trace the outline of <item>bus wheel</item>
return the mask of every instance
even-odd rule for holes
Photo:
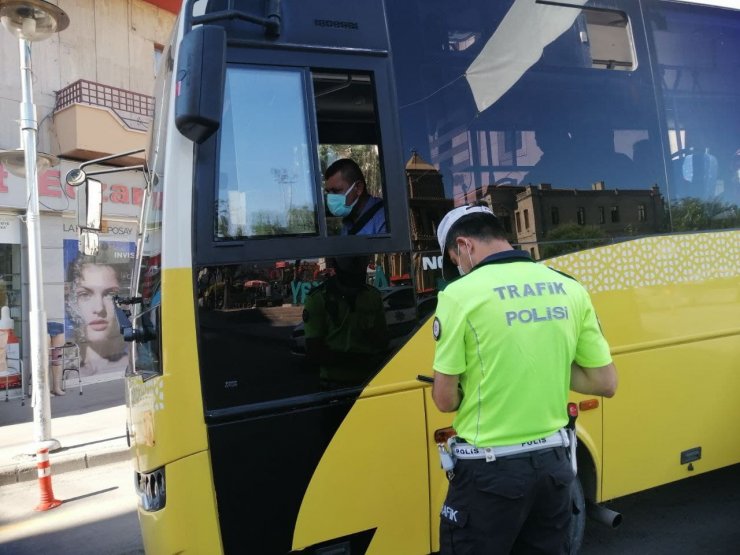
[[[570,547],[569,554],[573,555],[577,555],[580,551],[583,539],[585,528],[586,512],[584,494],[580,480],[577,476],[571,483],[571,492],[573,512],[569,530]]]

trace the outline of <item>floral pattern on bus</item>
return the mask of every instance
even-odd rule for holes
[[[740,275],[740,232],[733,231],[660,236],[650,237],[564,255],[546,261],[547,265],[573,275],[592,293],[683,283],[693,283],[711,279],[732,278]]]

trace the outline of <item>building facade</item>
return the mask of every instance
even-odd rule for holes
[[[61,163],[39,173],[39,188],[44,307],[53,332],[63,329],[66,340],[80,344],[83,379],[91,381],[121,376],[128,361],[122,343],[102,328],[111,328],[110,298],[115,291],[125,294],[133,265],[139,212],[145,184],[141,171],[129,171],[99,176],[103,184],[103,223],[98,256],[83,259],[78,250],[78,191],[64,185],[64,175],[83,161],[146,147],[148,130],[154,109],[152,94],[156,69],[175,20],[180,1],[106,0],[61,0],[55,3],[69,15],[69,28],[45,40],[32,44],[34,102],[38,116],[38,151],[56,155]],[[9,306],[15,335],[20,339],[20,359],[28,360],[27,300],[28,296],[27,238],[23,219],[27,202],[26,179],[16,176],[0,165],[0,305]],[[0,149],[11,150],[19,148],[19,110],[21,95],[18,41],[2,28],[0,32],[0,122]],[[143,164],[143,153],[115,161],[119,165]],[[9,360],[8,373],[19,373],[21,363]],[[100,300],[100,306],[82,305],[87,299]],[[80,285],[80,275],[85,275],[89,283]]]

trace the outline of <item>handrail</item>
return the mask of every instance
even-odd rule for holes
[[[73,104],[84,104],[103,107],[110,109],[116,114],[129,129],[147,131],[154,115],[155,103],[154,97],[119,88],[81,79],[76,81],[56,92],[56,98],[55,113]]]

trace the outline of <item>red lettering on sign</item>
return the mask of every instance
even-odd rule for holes
[[[144,193],[144,189],[137,187],[133,187],[131,191],[132,199],[131,203],[136,205],[140,205],[143,201]]]
[[[8,175],[7,171],[5,170],[4,166],[0,166],[1,169],[2,167],[2,171],[0,171],[0,193],[6,193],[8,192],[8,188],[6,184],[5,183],[5,179]]]
[[[56,170],[49,170],[39,175],[39,196],[52,197],[58,198],[62,196],[60,178],[60,171]]]
[[[121,185],[113,185],[109,188],[111,189],[110,198],[110,202],[120,204],[129,204],[129,194],[128,187]]]

